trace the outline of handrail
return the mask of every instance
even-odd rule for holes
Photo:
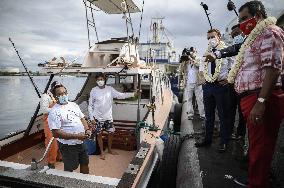
[[[35,170],[38,169],[38,163],[42,162],[45,157],[46,157],[48,150],[49,150],[52,143],[54,139],[54,137],[52,137],[49,142],[43,155],[41,159],[37,161],[36,160],[35,158],[32,159],[31,166],[31,170]]]

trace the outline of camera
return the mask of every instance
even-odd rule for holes
[[[192,55],[194,51],[194,48],[192,47],[188,48],[184,48],[182,52],[181,58],[180,59],[180,63],[184,61],[188,61],[190,59],[189,56],[192,58],[194,58]]]

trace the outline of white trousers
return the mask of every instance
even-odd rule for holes
[[[200,85],[188,83],[187,86],[187,90],[188,98],[187,103],[188,101],[188,114],[189,116],[193,116],[194,114],[193,104],[192,101],[193,97],[193,93],[195,94],[197,102],[199,112],[200,116],[201,117],[205,117],[204,105],[203,100],[203,94],[202,85]]]

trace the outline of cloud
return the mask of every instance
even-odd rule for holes
[[[13,49],[11,48],[13,47],[3,47],[1,48],[0,49],[0,54],[4,56],[6,56],[10,58],[14,56],[15,54]]]
[[[88,49],[87,29],[86,27],[85,10],[82,1],[74,0],[51,0],[47,1],[29,0],[24,3],[20,0],[0,0],[0,66],[20,65],[19,61],[8,39],[10,37],[13,39],[26,64],[34,70],[38,63],[50,59],[55,56],[64,56],[71,61]],[[143,19],[141,31],[141,42],[146,42],[151,36],[150,29],[151,17],[165,17],[163,23],[167,30],[168,37],[173,41],[178,53],[186,46],[196,46],[200,53],[204,52],[207,45],[206,35],[209,25],[199,0],[145,0]],[[112,37],[122,37],[126,36],[125,20],[122,19],[122,15],[108,15],[101,11],[95,11],[95,17],[97,29],[100,41],[108,39]],[[210,18],[213,26],[224,32],[227,24],[237,16],[233,12],[229,12],[226,7],[227,1],[221,0],[203,0],[209,7]],[[283,11],[284,4],[284,0],[263,0],[267,10],[277,16]],[[132,17],[134,32],[138,34],[141,13],[134,13]],[[237,8],[246,2],[246,0],[234,0]],[[91,29],[91,35],[92,43],[96,42],[95,32]],[[141,9],[142,4],[142,0],[133,0]]]

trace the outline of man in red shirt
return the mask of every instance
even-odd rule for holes
[[[251,1],[244,4],[239,10],[239,17],[240,27],[244,33],[248,36],[245,42],[242,46],[236,59],[236,63],[229,74],[228,81],[233,80],[235,83],[235,89],[239,94],[243,96],[241,100],[241,105],[242,111],[247,122],[249,137],[249,188],[265,188],[269,187],[268,176],[276,142],[279,128],[283,117],[283,107],[280,106],[284,98],[278,98],[282,92],[280,88],[281,84],[280,74],[283,70],[284,54],[284,31],[275,25],[276,19],[271,17],[267,17],[265,9],[263,5],[260,1]]]

